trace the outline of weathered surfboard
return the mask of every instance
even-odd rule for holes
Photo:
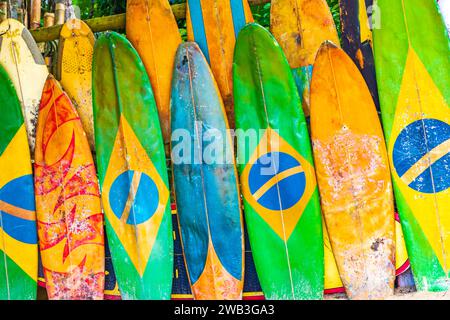
[[[339,40],[334,21],[327,3],[325,0],[275,0],[271,1],[270,30],[284,51],[292,70],[301,100],[305,116],[309,118],[310,110],[310,85],[313,65],[317,51],[322,43],[327,40],[339,45]]]
[[[170,299],[172,280],[173,254],[173,245],[168,181],[164,147],[156,106],[149,79],[144,66],[138,54],[126,38],[112,31],[103,35],[97,41],[94,49],[93,72],[93,98],[96,150],[97,161],[107,233],[115,271],[121,294],[123,299]]]
[[[37,128],[35,156],[35,178],[36,208],[38,227],[39,246],[47,292],[49,299],[68,300],[103,300],[104,276],[104,252],[103,219],[97,176],[90,148],[79,117],[69,98],[62,90],[58,82],[50,75],[44,87],[39,112],[39,118]]]
[[[381,21],[381,17],[373,14],[373,0],[339,0],[340,10],[342,41],[342,48],[352,59],[362,74],[370,91],[378,111],[380,113],[380,108],[373,53],[373,41],[370,21],[376,29]],[[403,234],[398,215],[395,224],[397,242],[396,240],[396,276],[399,278],[397,282],[399,287],[410,287],[413,282],[411,273],[408,271],[409,263],[404,241],[401,241]]]
[[[69,19],[63,26],[60,33],[57,73],[57,78],[66,92],[73,102],[79,116],[88,139],[91,150],[95,151],[93,118],[92,101],[92,65],[93,49],[95,41],[94,35],[90,29],[83,21],[76,19]]]
[[[238,137],[238,154],[240,178],[245,208],[246,221],[257,272],[265,297],[269,299],[321,299],[323,295],[323,261],[324,251],[320,206],[307,125],[302,110],[300,100],[290,67],[280,47],[268,31],[259,25],[250,23],[241,31],[237,40],[234,61],[234,93],[236,100],[236,125],[244,136]]]
[[[38,110],[42,92],[48,73],[44,60],[34,40],[28,30],[17,20],[7,19],[0,24],[0,63],[8,73],[16,89],[21,104],[32,158],[34,157],[34,150]]]
[[[383,298],[393,294],[395,275],[395,247],[394,206],[388,159],[382,130],[373,100],[362,76],[350,58],[340,49],[330,42],[325,42],[319,51],[315,62],[311,86],[311,131],[318,184],[321,197],[322,210],[341,278],[350,299],[370,299]],[[357,107],[353,101],[358,101]]]
[[[181,38],[176,21],[173,14],[168,0],[127,0],[126,33],[127,37],[139,54],[144,64],[151,82],[158,110],[160,122],[164,140],[166,144],[170,144],[170,98],[173,67],[176,51],[181,42]]]
[[[390,161],[396,199],[415,282],[418,290],[445,291],[450,287],[449,272],[450,268],[450,103],[450,48],[448,34],[438,10],[436,2],[432,0],[378,0],[375,14],[382,14],[382,28],[374,30],[374,49],[382,117]]]
[[[13,83],[4,69],[0,65],[0,95],[2,100],[0,104],[0,123],[1,127],[0,142],[0,300],[35,300],[37,291],[37,281],[38,259],[35,207],[32,168],[26,131],[20,104]]]
[[[233,92],[232,65],[236,39],[240,30],[248,23],[253,21],[251,10],[246,0],[187,0],[187,7],[186,19],[187,31],[187,37],[189,41],[195,41],[199,46],[211,67],[212,72],[216,80],[221,93],[230,128],[235,128]]]
[[[373,0],[339,0],[342,38],[342,49],[350,56],[361,72],[364,78],[372,96],[377,109],[379,110],[379,101],[372,46],[373,44],[371,27],[369,23],[368,8],[372,11],[372,7],[369,7]],[[375,25],[377,22],[373,18]]]
[[[172,115],[172,156],[175,192],[182,240],[187,268],[193,294],[196,299],[241,299],[243,290],[244,254],[243,225],[240,204],[240,195],[238,187],[238,176],[235,164],[233,142],[231,137],[221,96],[207,61],[196,43],[188,42],[180,46],[177,52],[174,71],[171,105]]]

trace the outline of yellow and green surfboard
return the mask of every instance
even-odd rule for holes
[[[321,216],[318,190],[313,163],[313,159],[307,126],[297,89],[289,64],[281,48],[273,36],[264,28],[257,24],[248,24],[239,34],[236,45],[233,70],[236,119],[238,150],[238,163],[248,231],[257,273],[266,299],[322,299],[324,286],[324,252]]]
[[[170,198],[163,140],[155,101],[150,82],[144,66],[136,51],[126,38],[112,31],[103,35],[97,41],[94,49],[93,70],[93,101],[95,136],[98,171],[102,195],[102,203],[105,214],[106,229],[116,275],[122,298],[143,300],[154,299],[170,299],[172,285],[173,247],[171,215],[169,199]]]
[[[448,34],[434,0],[378,0],[374,8],[374,16],[382,17],[374,27],[374,52],[383,124],[391,166],[394,188],[406,244],[416,285],[419,290],[436,291],[446,291],[450,286],[449,272],[450,268],[450,110],[449,106],[450,94],[450,51]]]
[[[26,129],[19,100],[12,81],[4,69],[0,65],[0,94],[2,101],[0,105],[0,122],[1,126],[0,145],[0,300],[36,300],[37,286],[38,255],[33,176]]]

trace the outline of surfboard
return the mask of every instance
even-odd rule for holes
[[[310,109],[310,85],[312,72],[312,68],[316,54],[321,44],[326,40],[330,40],[339,45],[339,40],[335,25],[328,5],[325,0],[312,1],[298,0],[273,0],[271,3],[270,30],[282,48],[290,65],[300,97],[305,116],[309,119]],[[326,227],[323,228],[325,263],[325,293],[343,292],[342,285],[331,248],[327,243],[329,243]]]
[[[449,168],[450,158],[450,84],[449,37],[434,0],[389,1],[378,0],[375,13],[382,14],[382,29],[374,29],[374,49],[383,125],[386,138],[397,205],[415,282],[418,290],[445,291],[450,287],[449,271],[450,267],[450,172]]]
[[[126,38],[114,32],[103,34],[97,41],[94,49],[93,70],[93,96],[94,118],[97,163],[108,238],[115,271],[120,291],[123,299],[170,299],[172,283],[173,247],[169,190],[164,145],[158,118],[158,114],[150,82],[144,66],[138,54]]]
[[[2,99],[0,106],[1,117],[0,122],[2,130],[0,137],[0,259],[0,300],[35,300],[37,291],[38,252],[37,245],[36,222],[32,169],[27,136],[20,103],[13,83],[4,68],[0,66],[0,95]]]
[[[380,21],[379,17],[373,14],[373,0],[339,0],[341,25],[342,43],[343,50],[351,57],[363,76],[370,91],[378,111],[380,114],[380,108],[373,53],[373,40],[371,26],[369,22],[369,17],[375,28]],[[401,226],[398,215],[396,215],[395,225],[396,235],[396,267],[397,285],[400,287],[409,287],[413,286],[413,281],[412,276],[409,270],[409,263]]]
[[[440,11],[443,18],[446,24],[447,30],[450,34],[450,2],[449,2],[446,0],[438,0]]]
[[[181,45],[177,51],[174,70],[171,106],[172,114],[172,155],[175,195],[177,204],[181,236],[190,283],[195,299],[217,300],[242,299],[244,264],[243,224],[240,205],[240,195],[238,187],[238,176],[235,164],[233,141],[230,134],[225,111],[219,90],[207,62],[198,45],[192,41]],[[183,139],[179,134],[187,135],[188,140]]]
[[[415,286],[413,277],[410,266],[410,263],[407,251],[404,237],[399,216],[397,212],[395,214],[395,228],[396,248],[395,252],[396,278],[396,288],[399,288],[401,290],[412,290]]]
[[[68,96],[71,98],[79,116],[88,139],[91,150],[95,152],[92,100],[92,65],[93,49],[95,41],[94,35],[90,29],[82,20],[74,19],[69,19],[63,26],[60,33],[58,56],[57,77]]]
[[[41,102],[37,127],[35,157],[35,188],[39,246],[48,297],[52,300],[103,300],[104,276],[104,250],[103,219],[97,175],[88,142],[79,117],[69,98],[62,90],[58,82],[50,75],[44,87]]]
[[[341,23],[342,45],[343,50],[350,56],[362,74],[370,91],[377,109],[379,110],[379,101],[372,45],[373,43],[371,27],[369,21],[368,10],[372,10],[370,3],[374,0],[340,0],[339,2]],[[377,19],[373,19],[373,23],[377,23]]]
[[[170,143],[170,102],[171,84],[173,67],[176,51],[181,42],[181,38],[176,21],[172,12],[169,2],[166,0],[132,0],[127,2],[126,31],[127,37],[139,54],[144,64],[151,82],[158,110],[160,122],[164,140],[167,145]]]
[[[48,73],[44,60],[34,40],[28,30],[17,20],[7,19],[0,24],[0,63],[8,73],[16,89],[21,105],[29,142],[31,158],[34,158],[35,132],[39,105],[42,92]]]
[[[311,88],[311,130],[317,178],[321,199],[321,205],[328,231],[332,248],[343,284],[350,299],[371,299],[384,298],[393,294],[395,275],[395,234],[393,192],[390,178],[389,165],[382,129],[372,98],[363,78],[355,65],[344,51],[327,41],[321,47],[315,60]],[[358,101],[357,109],[353,101]]]
[[[323,263],[324,249],[320,207],[312,154],[307,125],[302,110],[300,100],[290,67],[280,47],[274,38],[268,31],[258,24],[249,24],[241,31],[237,40],[233,69],[238,152],[238,160],[242,194],[244,201],[246,221],[257,273],[266,299],[321,299],[323,295]]]
[[[320,46],[324,41],[329,40],[338,45],[339,40],[334,21],[327,3],[325,0],[274,0],[271,1],[270,24],[270,30],[282,48],[291,67],[301,100],[305,116],[309,118],[310,110],[309,98],[312,69],[316,54]]]
[[[337,266],[336,260],[333,253],[326,225],[322,217],[323,234],[324,248],[324,294],[328,294],[345,293],[345,289],[340,276]]]
[[[211,67],[212,72],[216,80],[221,93],[227,116],[230,128],[235,128],[233,92],[232,65],[236,39],[240,30],[248,23],[253,21],[251,10],[246,0],[188,0],[186,16],[187,36],[188,41],[196,41]]]

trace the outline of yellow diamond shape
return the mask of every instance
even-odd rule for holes
[[[102,190],[102,197],[105,214],[131,260],[137,271],[142,276],[146,268],[169,198],[169,192],[166,185],[160,176],[149,157],[125,118],[121,116],[119,128],[111,155]],[[159,199],[156,210],[149,220],[136,224],[128,224],[127,221],[135,199],[141,178],[143,174],[149,177],[155,184],[159,194]],[[120,218],[114,214],[110,201],[110,191],[113,184],[120,175],[128,171],[134,171],[131,184],[124,211]]]
[[[408,185],[429,167],[428,166],[450,151],[450,143],[444,143],[421,159],[400,177],[393,164],[393,150],[396,139],[406,127],[417,120],[428,119],[436,119],[450,124],[450,110],[442,94],[436,86],[414,49],[410,48],[408,53],[401,87],[397,104],[391,137],[389,144],[389,155],[392,168],[393,177],[396,183],[443,267],[448,273],[450,262],[450,209],[450,189],[435,194],[418,192],[410,187]]]
[[[259,144],[250,158],[241,176],[242,188],[242,192],[245,199],[252,207],[280,238],[286,240],[290,237],[302,215],[316,187],[316,180],[313,166],[305,159],[276,132],[270,128],[268,128],[261,139]],[[267,154],[274,152],[284,153],[295,159],[299,165],[289,168],[274,175],[258,189],[252,193],[250,189],[250,171],[259,158]],[[305,187],[300,199],[291,206],[284,209],[280,199],[283,195],[274,201],[279,201],[281,210],[274,210],[261,204],[261,199],[270,189],[275,188],[280,192],[279,183],[284,179],[302,173],[305,175]]]

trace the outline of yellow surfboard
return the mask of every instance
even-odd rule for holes
[[[302,99],[302,104],[305,115],[308,117],[310,113],[309,92],[312,68],[317,52],[323,42],[329,40],[338,45],[339,40],[334,21],[327,3],[325,0],[272,0],[271,5],[271,14],[270,29],[276,39],[284,51],[293,72],[299,93]]]
[[[43,88],[48,75],[48,71],[43,58],[36,44],[29,31],[19,21],[12,19],[7,19],[0,24],[0,63],[8,73],[16,89],[21,104],[30,147],[32,159],[34,154],[35,136],[35,130],[37,119],[39,105]]]
[[[91,150],[95,151],[92,101],[92,66],[93,48],[95,41],[94,35],[90,29],[83,21],[76,19],[70,19],[64,25],[61,30],[58,57],[58,64],[57,77],[66,92],[73,102],[78,113],[89,142]]]
[[[173,68],[176,50],[181,42],[181,38],[176,21],[172,12],[169,2],[165,0],[130,0],[127,2],[126,31],[127,37],[139,54],[143,62],[150,79],[156,102],[164,141],[167,146],[170,142],[170,97]]]
[[[330,42],[325,42],[319,51],[315,62],[311,86],[311,132],[313,143],[317,177],[321,199],[322,208],[332,247],[343,284],[350,299],[369,299],[384,298],[393,294],[395,275],[395,235],[393,195],[387,154],[384,137],[373,100],[362,76],[353,62],[345,53]]]

